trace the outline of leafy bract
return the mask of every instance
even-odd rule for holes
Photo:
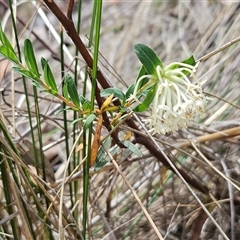
[[[141,103],[133,109],[133,111],[138,112],[142,112],[148,109],[154,98],[157,90],[157,84],[154,84],[148,91],[145,98],[142,103]]]
[[[191,66],[195,66],[196,64],[196,63],[195,59],[193,55],[192,55],[186,59],[180,62],[183,63],[187,64]],[[171,70],[177,69],[182,67],[178,64],[174,64],[171,66]],[[189,71],[183,70],[182,72],[187,76],[190,74]]]
[[[157,75],[156,71],[156,67],[158,66],[163,67],[163,65],[161,61],[153,50],[147,46],[142,44],[138,44],[134,46],[134,50],[141,63],[142,63],[147,73],[153,75]]]

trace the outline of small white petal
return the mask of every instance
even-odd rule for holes
[[[184,72],[188,72],[191,76],[196,71],[196,67],[187,64],[179,63],[174,63],[169,65],[163,69],[159,65],[156,69],[158,77],[158,88],[155,95],[152,106],[152,112],[145,122],[148,126],[150,130],[153,134],[158,133],[166,134],[168,132],[173,132],[177,131],[182,128],[186,128],[189,123],[193,120],[195,116],[204,111],[206,103],[206,99],[202,92],[201,84],[195,79],[197,83],[196,84],[192,84]],[[181,67],[177,69],[171,69],[172,66],[177,64]]]

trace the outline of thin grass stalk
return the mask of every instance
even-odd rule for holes
[[[11,154],[12,153],[8,150],[10,149],[16,154],[18,154],[18,151],[12,141],[2,121],[0,121],[0,128],[3,133],[4,137],[8,140],[6,142],[3,138],[1,141],[3,151],[0,151],[6,154],[4,155],[9,156],[14,159],[16,158]],[[22,219],[22,221],[25,221],[27,225],[30,229],[33,239],[37,239],[36,238],[31,222],[32,224],[31,218],[29,215],[25,201],[21,198],[21,203],[20,203],[24,209],[24,214],[26,218]],[[13,177],[14,184],[20,189],[19,179],[18,178],[13,167],[12,163],[10,163],[8,164],[9,168],[5,167],[4,170],[9,169]],[[3,187],[8,186],[7,190],[10,191],[9,182],[6,177],[3,177],[2,179],[3,183]],[[23,167],[23,172],[22,176],[24,177],[26,176],[28,180],[29,178],[27,177],[29,177],[24,168]],[[4,174],[1,169],[2,177]],[[4,181],[5,180],[8,182],[4,183]],[[6,161],[8,161],[7,158]],[[4,146],[4,150],[3,148]]]
[[[9,179],[8,181],[9,174],[7,171],[6,163],[5,160],[1,153],[0,158],[1,165],[0,163],[1,175],[2,181],[4,194],[6,202],[6,208],[9,215],[13,214],[14,212],[13,207],[9,190]],[[16,225],[15,219],[11,219],[10,222],[11,227],[14,238],[15,239],[19,239],[19,232],[16,230],[18,229]],[[3,148],[1,147],[0,146],[0,151],[3,152],[4,152]]]
[[[88,196],[89,176],[89,168],[90,164],[89,163],[90,159],[90,155],[88,155],[88,159],[83,164],[83,205],[82,203],[83,209],[83,217],[82,221],[83,229],[83,236],[85,240],[86,238],[86,234],[87,214],[87,210]],[[92,132],[91,127],[90,125],[88,137],[87,138],[87,133],[85,130],[83,133],[83,157],[84,159],[87,155],[87,151],[89,154],[89,146],[91,146],[91,139],[92,135],[91,134]],[[92,13],[92,17],[90,31],[90,40],[88,44],[88,48],[89,47],[91,46],[91,42],[94,30],[95,23],[96,9],[96,4],[94,4],[93,7]],[[88,66],[86,66],[85,71],[84,77],[83,92],[83,96],[86,96],[87,89],[88,71]],[[75,51],[78,51],[77,47]]]
[[[27,108],[29,123],[31,129],[31,133],[32,141],[35,142],[33,131],[34,131],[31,117],[31,113],[29,101],[28,94],[27,86],[26,81],[26,79],[23,75],[22,77],[23,81],[24,91],[26,99]],[[12,23],[13,28],[15,37],[17,50],[19,59],[20,62],[22,63],[21,51],[18,39],[17,29],[16,24],[12,7],[11,0],[9,0],[9,6],[11,15]],[[37,157],[37,152],[35,147],[34,150],[34,156]]]
[[[96,4],[93,5],[92,16],[93,16],[91,22],[90,30],[89,34],[88,49],[90,49],[91,48],[94,34],[95,24],[96,9]],[[85,72],[85,76],[83,90],[83,96],[86,96],[87,87],[86,80],[87,82],[88,70],[87,72],[88,68],[89,67],[86,67]]]
[[[64,62],[64,48],[63,50],[64,45],[64,41],[63,28],[61,24],[60,31],[60,66],[61,70],[62,86],[62,94],[64,94],[63,88],[64,86],[64,75],[65,71]],[[63,111],[63,123],[65,139],[65,143],[66,159],[68,159],[70,150],[69,149],[69,141],[68,137],[69,135],[68,130],[68,126],[67,111]],[[74,202],[72,194],[72,185],[70,182],[69,187],[71,205],[74,206]],[[71,164],[69,164],[68,169],[68,175],[70,175],[72,170],[71,169]],[[65,109],[66,107],[66,103],[64,102],[62,102],[62,108]]]
[[[26,101],[27,109],[29,124],[30,125],[32,142],[34,143],[35,141],[33,124],[32,123],[31,113],[30,104],[28,96],[28,92],[27,88],[26,79],[23,75],[22,77],[23,81],[24,90]],[[12,23],[13,28],[16,41],[16,44],[18,52],[19,61],[22,62],[22,59],[20,45],[18,39],[17,29],[15,20],[14,15],[14,13],[12,7],[11,0],[9,0],[9,6],[11,15]],[[35,146],[36,145],[33,145],[33,149],[34,157],[37,162],[38,159],[37,150]],[[31,218],[27,215],[29,217],[28,220],[30,224],[31,222]],[[9,144],[11,141],[9,138],[8,140]],[[15,150],[15,147],[14,148]]]
[[[43,149],[42,135],[41,126],[41,118],[39,110],[38,97],[37,90],[35,86],[33,86],[34,100],[35,104],[35,108],[37,124],[38,140],[39,142],[40,156],[37,156],[36,160],[35,158],[36,164],[36,166],[39,166],[37,161],[41,160],[41,164],[43,175],[43,180],[46,181],[47,181],[45,163],[45,157],[43,151],[40,149]],[[54,240],[51,229],[45,226],[44,229],[48,232],[47,235],[48,238]],[[46,204],[47,209],[50,203],[49,200],[41,190],[41,195],[45,198]],[[43,219],[45,215],[45,213],[41,211],[40,210],[41,218]],[[49,220],[48,219],[45,223],[50,224]],[[36,147],[34,143],[34,148],[36,148]],[[37,169],[38,171],[38,168]],[[44,234],[45,236],[45,233]]]
[[[26,81],[25,77],[22,77],[27,106],[27,108],[29,123],[31,131],[32,142],[35,143],[34,129],[33,126],[31,116],[30,106]],[[18,50],[18,54],[20,62],[22,62],[20,46],[19,44],[17,31],[16,24],[12,7],[11,0],[9,0],[9,6],[11,14],[12,24],[15,36],[17,48]],[[39,138],[40,150],[42,147],[42,143],[41,136],[42,136],[40,128],[40,116],[39,111],[38,104],[37,92],[35,87],[33,87],[34,91],[34,99],[35,103],[36,117],[38,125],[38,134]],[[38,166],[38,162],[39,158],[36,146],[33,144],[34,159],[35,161],[36,166]],[[43,166],[43,178],[46,179],[44,156],[41,150],[41,162]],[[28,219],[29,224],[31,225],[32,223],[30,216],[27,214],[25,215]],[[41,216],[44,213],[40,210],[39,206],[38,209]],[[26,213],[27,213],[27,209],[24,202],[23,203],[24,207],[25,206]],[[50,239],[52,239],[51,232],[49,229],[50,237]],[[46,204],[48,201],[46,197],[46,199]],[[37,170],[38,172],[38,167]],[[33,228],[32,231],[33,233]]]
[[[77,48],[75,48],[75,52],[74,71],[74,78],[75,84],[78,90],[78,58],[79,52]],[[82,1],[79,1],[78,4],[78,8],[77,25],[76,30],[80,35],[81,19],[82,5]],[[73,160],[74,170],[78,164],[79,166],[80,160],[80,151],[76,152],[76,151],[73,152],[73,156],[74,162]],[[74,201],[75,203],[78,201],[79,195],[78,197],[79,189],[79,181],[74,181]],[[78,123],[75,123],[73,126],[73,142],[77,141],[76,140],[76,135],[78,128]],[[73,215],[76,221],[78,221],[79,211],[78,207],[74,209]],[[74,111],[73,120],[77,119],[78,117],[78,113]]]
[[[96,25],[95,27],[94,48],[93,63],[91,80],[92,80],[91,101],[91,109],[89,110],[93,111],[94,109],[95,96],[97,80],[98,60],[99,47],[100,35],[101,17],[102,5],[102,1],[100,1],[96,0],[95,2],[94,0],[94,8],[96,8],[96,14],[92,16],[92,21],[94,21]],[[89,185],[89,181],[90,175],[89,177],[90,160],[91,154],[92,134],[92,130],[93,124],[91,124],[89,128],[88,143],[88,157],[86,163],[84,163],[84,177],[83,198],[83,235],[86,239],[86,228],[87,224],[88,208],[88,201]]]

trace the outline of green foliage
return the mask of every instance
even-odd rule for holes
[[[97,116],[94,114],[90,114],[85,121],[83,127],[83,129],[85,132],[88,128],[89,130],[89,128],[93,122],[96,118]]]
[[[94,168],[94,171],[97,171],[103,167],[109,162],[110,162],[110,158],[109,155],[114,156],[119,151],[119,147],[117,146],[113,146],[111,149],[111,137],[107,137],[102,143],[102,144],[99,149],[98,154]],[[108,150],[109,154],[105,151]]]
[[[152,75],[156,75],[156,67],[158,66],[163,67],[163,65],[161,61],[153,50],[147,46],[142,44],[138,44],[134,46],[134,50],[137,55],[137,56],[143,65],[147,73]]]
[[[36,75],[36,78],[40,79],[40,76],[37,65],[35,56],[32,45],[31,41],[28,39],[26,39],[24,43],[24,55],[26,64],[29,70],[32,74]]]
[[[195,59],[193,55],[190,56],[190,57],[180,62],[182,63],[189,64],[187,65],[195,66],[196,64],[196,63]],[[182,67],[178,64],[173,64],[171,67],[172,70],[177,69]],[[189,72],[185,70],[181,71],[187,76],[189,75]]]
[[[0,55],[1,55],[14,63],[19,64],[19,61],[16,55],[12,50],[11,52],[11,49],[4,45],[0,46]]]
[[[14,63],[19,64],[19,61],[17,55],[16,55],[14,50],[10,42],[6,36],[2,29],[1,24],[0,25],[0,55],[1,55]]]
[[[189,65],[194,66],[196,65],[196,61],[193,55],[190,56],[190,57],[182,61],[182,63],[185,63]]]
[[[155,96],[157,89],[157,84],[154,84],[147,92],[146,96],[143,101],[143,102],[138,105],[138,106],[133,109],[133,111],[138,112],[142,112],[147,110],[152,102]]]
[[[41,60],[42,70],[43,68],[44,74],[44,79],[48,87],[50,87],[53,91],[51,92],[53,95],[58,92],[57,86],[53,75],[49,65],[47,61],[47,60],[42,57]]]
[[[19,67],[15,67],[11,68],[17,73],[19,73],[19,74],[24,76],[28,78],[33,80],[34,84],[36,81],[36,83],[40,82],[37,80],[39,80],[36,75],[27,69],[26,69],[21,66]],[[42,89],[45,89],[41,87],[39,83],[39,87]]]
[[[120,100],[125,101],[126,99],[125,95],[120,89],[116,88],[106,88],[108,89],[104,89],[101,93],[102,98],[103,97],[107,97],[111,95],[111,94],[115,95],[113,96],[117,98]]]
[[[137,145],[135,145],[129,141],[125,140],[122,140],[121,143],[128,148],[128,149],[139,157],[142,157],[142,152],[135,146]]]
[[[134,83],[130,85],[127,90],[125,94],[126,99],[128,99],[129,98],[132,93],[133,95],[133,92],[135,88],[136,84]]]
[[[74,104],[79,108],[80,108],[80,105],[79,98],[76,86],[74,80],[71,76],[71,75],[67,73],[65,76],[64,84],[66,84],[67,88],[66,87],[69,96]]]

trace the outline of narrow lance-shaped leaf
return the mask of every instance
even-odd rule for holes
[[[41,60],[41,64],[43,71],[44,69],[47,65],[48,63],[46,59],[42,57]]]
[[[46,59],[42,58],[41,59],[41,63],[44,73],[44,79],[47,85],[52,88],[52,91],[53,89],[56,93],[58,91],[56,83],[53,75],[49,65]]]
[[[20,67],[13,67],[12,69],[16,72],[26,77],[31,79],[35,82],[38,82],[39,80],[36,76],[35,74],[34,74],[30,71],[26,69],[24,69]]]
[[[102,115],[99,115],[99,118],[97,123],[96,130],[95,132],[93,141],[91,149],[90,163],[90,167],[91,165],[92,167],[95,162],[97,157],[98,151],[100,145],[101,129],[102,129],[103,117]]]
[[[147,73],[147,72],[144,66],[142,65],[139,71],[137,78],[138,79],[144,75],[148,74]]]
[[[6,46],[9,50],[10,51],[15,54],[16,57],[15,51],[14,53],[14,48],[12,46],[10,42],[6,36],[2,29],[1,24],[0,25],[0,41],[2,44],[2,45]]]
[[[103,97],[106,97],[112,94],[119,99],[124,101],[125,100],[125,96],[123,92],[119,89],[115,88],[106,88],[108,89],[104,89],[101,93],[102,98]]]
[[[91,123],[95,120],[97,116],[94,114],[90,114],[92,115],[89,115],[85,121],[83,126],[83,130],[85,131],[89,128]]]
[[[78,94],[76,86],[74,81],[72,77],[67,73],[65,77],[65,81],[67,85],[68,93],[73,103],[78,107],[80,107],[80,103]]]
[[[62,89],[63,93],[63,95],[69,102],[70,100],[68,92],[68,87],[66,82],[64,80],[64,84]]]
[[[106,152],[106,150],[110,152],[108,153],[113,156],[118,152],[119,152],[119,147],[117,145],[113,146],[110,150],[111,144],[111,137],[107,137],[103,142],[100,147],[98,151],[96,162],[94,168],[95,173],[97,171],[105,165],[110,161],[110,157],[109,156]]]
[[[40,76],[37,65],[35,56],[32,45],[31,41],[28,39],[26,39],[24,43],[24,55],[26,64],[30,71],[34,72],[32,73],[34,74],[39,78]]]
[[[151,88],[147,93],[145,98],[143,102],[133,109],[133,111],[138,112],[142,112],[148,109],[148,108],[152,102],[156,93],[157,88],[157,84],[154,84]]]
[[[103,103],[100,109],[102,111],[111,103],[113,98],[113,94],[112,94],[108,97],[107,98]]]
[[[133,94],[135,87],[136,84],[134,83],[130,85],[127,90],[125,94],[126,99],[128,99],[129,98],[131,94]]]
[[[3,45],[1,46],[0,47],[0,55],[1,55],[6,58],[10,61],[16,64],[19,64],[20,63],[18,58],[15,53],[16,52],[10,51],[12,50],[7,47],[8,46]]]
[[[132,143],[126,140],[124,140],[120,142],[122,143],[122,144],[128,148],[131,152],[135,153],[138,157],[142,157],[142,152]]]
[[[134,50],[137,55],[137,56],[145,68],[148,74],[152,74],[157,75],[156,72],[156,67],[158,66],[163,67],[163,65],[161,61],[153,50],[147,46],[142,44],[138,44],[134,46]]]

